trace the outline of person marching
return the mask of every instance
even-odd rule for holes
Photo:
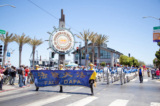
[[[39,65],[36,65],[36,69],[34,70],[39,70]],[[35,91],[38,91],[39,90],[39,86],[38,88],[37,86]]]
[[[138,70],[138,72],[140,83],[143,83],[143,79],[144,73],[142,65]]]
[[[94,86],[96,86],[95,80],[96,78],[97,73],[96,72],[93,68],[94,65],[91,63],[90,66],[90,70],[94,70],[94,71],[91,76],[89,80],[89,82],[91,90],[91,95],[94,95],[93,91],[93,84],[95,84]]]
[[[59,70],[64,70],[63,67],[63,65],[61,63],[59,66]],[[58,92],[62,93],[63,91],[63,87],[64,86],[60,85],[60,91]]]

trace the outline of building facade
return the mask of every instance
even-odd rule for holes
[[[96,46],[94,49],[95,53],[94,58],[94,62],[96,66],[98,62],[105,62],[107,66],[108,65],[112,67],[119,62],[116,60],[120,58],[120,55],[124,55],[123,54],[115,50],[108,47],[107,48],[107,44],[102,44],[100,48],[100,60],[96,59],[98,58],[98,49]],[[81,50],[81,65],[85,65],[85,47],[81,47],[80,52]],[[92,53],[93,55],[92,50],[92,45],[91,42],[88,46],[88,53],[90,58],[89,59],[90,62],[92,62]],[[75,51],[71,53],[75,54],[74,55],[74,62],[79,64],[80,63],[79,59],[80,61],[79,53],[78,53]]]

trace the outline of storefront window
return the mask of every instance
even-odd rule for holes
[[[103,59],[110,59],[111,57],[111,53],[101,49],[100,52],[100,58]]]

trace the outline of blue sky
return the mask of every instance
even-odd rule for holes
[[[155,53],[159,48],[156,43],[153,42],[153,27],[160,24],[158,20],[152,18],[148,18],[144,19],[141,17],[148,16],[152,16],[160,18],[160,0],[30,0],[58,18],[58,19],[55,18],[38,8],[27,0],[0,0],[0,5],[6,4],[10,4],[15,6],[17,8],[13,8],[8,6],[0,7],[0,29],[8,31],[15,34],[21,35],[24,33],[32,38],[37,37],[35,38],[46,40],[49,38],[49,34],[47,34],[48,31],[51,32],[53,31],[53,26],[58,27],[59,25],[60,12],[62,8],[64,10],[65,18],[67,24],[74,28],[70,30],[75,34],[78,34],[84,30],[89,29],[100,34],[104,34],[109,36],[108,47],[112,48],[126,55],[130,54],[139,60],[143,61],[147,64],[152,64],[155,57]],[[9,44],[8,48],[16,49],[11,56],[11,63],[17,67],[19,63],[19,56],[18,45],[14,42]],[[27,44],[23,46],[22,57],[22,64],[29,65],[29,61],[32,50],[30,45]],[[48,46],[48,42],[44,42],[42,45],[38,46],[36,50],[38,50],[38,55],[41,55],[43,59],[45,58],[49,58],[49,54],[50,50],[47,50]],[[73,58],[73,56],[68,56],[67,54],[67,59]],[[76,41],[81,41],[80,39],[76,38]],[[68,25],[66,28],[70,28]],[[82,42],[83,46],[84,44],[83,40]],[[76,48],[78,45],[76,43]]]

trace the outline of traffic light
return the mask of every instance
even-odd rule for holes
[[[2,53],[2,45],[0,45],[0,56]]]
[[[56,53],[52,52],[51,55],[52,58],[54,58],[54,54]]]
[[[78,54],[78,48],[77,46],[76,51]]]

